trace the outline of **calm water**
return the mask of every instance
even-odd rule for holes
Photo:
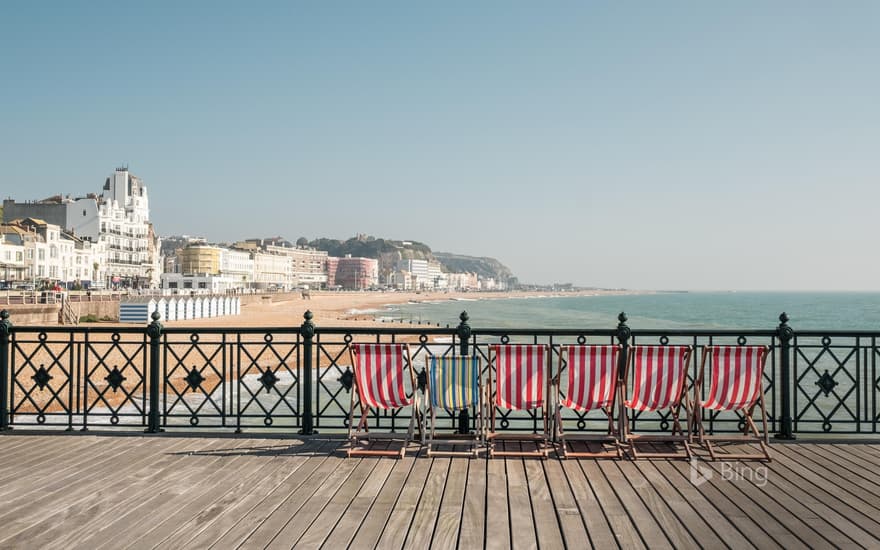
[[[880,293],[834,292],[819,293],[751,292],[706,293],[692,292],[618,296],[583,296],[465,301],[409,304],[391,307],[388,311],[376,314],[387,318],[455,325],[462,310],[468,311],[472,327],[505,328],[537,326],[547,328],[602,328],[616,326],[618,312],[626,311],[631,328],[716,328],[771,329],[777,326],[779,314],[784,311],[791,317],[789,323],[794,329],[880,330]]]

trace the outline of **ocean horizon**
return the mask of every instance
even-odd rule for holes
[[[811,292],[799,291],[745,291],[707,292],[683,291],[622,294],[618,295],[557,295],[480,299],[476,293],[473,299],[439,300],[387,306],[384,310],[375,312],[377,319],[455,326],[461,311],[467,311],[471,327],[494,328],[607,328],[617,326],[620,311],[627,313],[629,327],[635,329],[772,329],[779,325],[779,316],[783,311],[790,317],[789,325],[796,330],[880,330],[880,292],[832,291]]]

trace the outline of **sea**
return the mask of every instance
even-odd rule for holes
[[[778,326],[780,313],[787,312],[790,326],[796,330],[880,330],[880,292],[659,292],[606,295],[552,295],[524,298],[512,294],[510,298],[490,299],[467,299],[427,301],[388,306],[385,310],[374,312],[379,320],[457,326],[462,311],[467,311],[470,325],[475,328],[556,328],[579,329],[612,328],[618,324],[618,313],[625,312],[631,329],[772,329]]]

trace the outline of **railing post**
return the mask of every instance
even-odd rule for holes
[[[10,429],[9,424],[8,404],[9,382],[9,335],[13,324],[9,320],[9,312],[5,309],[0,312],[0,431],[6,431]]]
[[[163,327],[159,320],[161,316],[158,311],[154,311],[151,316],[152,321],[147,328],[147,334],[150,340],[149,342],[150,354],[149,366],[150,370],[149,375],[150,386],[149,397],[149,408],[147,433],[158,433],[162,431],[160,427],[160,405],[159,401],[160,377],[160,340]]]
[[[460,323],[456,329],[459,340],[459,354],[463,356],[469,355],[470,340],[471,334],[471,328],[468,323],[469,316],[465,310],[459,315]],[[469,434],[469,410],[465,407],[460,410],[458,420],[458,434]]]
[[[780,371],[781,415],[779,431],[774,437],[783,440],[794,440],[792,416],[791,389],[791,342],[794,336],[794,331],[788,324],[789,316],[784,312],[779,315],[780,324],[777,329],[777,334],[780,344]]]
[[[298,432],[302,435],[313,435],[312,392],[313,344],[313,338],[315,334],[315,326],[312,321],[313,315],[311,311],[307,310],[304,314],[304,321],[300,328],[300,334],[303,339],[303,367],[302,378],[303,382],[302,393],[303,397],[302,406],[302,429]]]
[[[631,337],[631,329],[626,325],[627,317],[624,311],[618,315],[619,322],[616,328],[616,336],[621,347],[618,359],[618,376],[619,384],[625,384],[624,375],[625,375],[629,341]],[[623,427],[626,418],[618,413],[620,415],[618,419],[618,428],[620,437],[624,432]]]

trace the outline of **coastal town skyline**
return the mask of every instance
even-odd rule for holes
[[[641,289],[707,289],[880,290],[880,262],[872,252],[880,167],[875,150],[880,138],[879,74],[870,70],[880,52],[880,7],[868,2],[716,6],[682,2],[662,6],[562,3],[548,8],[523,4],[320,6],[268,2],[251,9],[234,3],[158,3],[142,6],[47,4],[6,4],[0,10],[0,63],[6,82],[0,93],[5,131],[0,132],[0,195],[22,201],[98,192],[109,168],[124,162],[151,188],[151,220],[160,236],[191,234],[219,243],[257,235],[344,239],[360,233],[427,243],[434,250],[497,258],[524,282]]]

